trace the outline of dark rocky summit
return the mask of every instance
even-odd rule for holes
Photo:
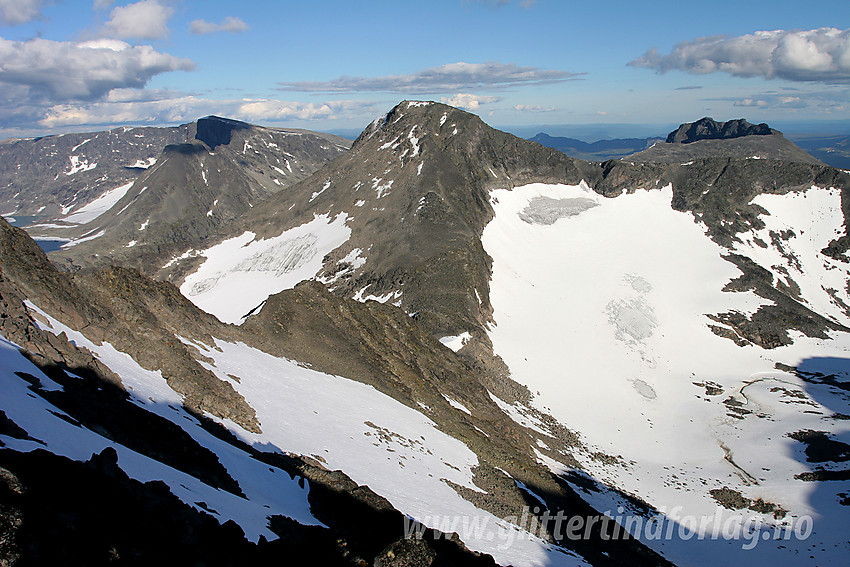
[[[724,122],[718,122],[709,117],[705,117],[695,122],[682,124],[679,128],[667,135],[666,143],[691,143],[701,140],[707,140],[732,139],[747,136],[776,134],[777,132],[764,123],[756,125],[750,123],[743,119],[737,119]]]

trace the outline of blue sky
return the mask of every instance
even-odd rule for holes
[[[721,120],[739,117],[776,124],[820,121],[850,125],[850,9],[845,0],[801,3],[782,0],[739,2],[625,1],[587,2],[544,0],[432,0],[428,2],[147,0],[136,1],[0,0],[0,137],[98,129],[119,125],[176,124],[214,113],[261,124],[324,130],[359,129],[402,99],[437,100],[468,109],[495,126],[612,124],[621,136],[632,125],[676,124],[709,115]]]

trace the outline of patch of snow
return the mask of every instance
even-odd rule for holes
[[[459,402],[449,397],[442,393],[443,398],[453,407],[467,414],[472,415],[470,411],[466,406]]]
[[[163,265],[161,269],[166,269],[180,261],[192,257],[196,256],[201,253],[191,248],[182,254],[182,255],[171,258],[167,263]]]
[[[382,179],[378,179],[373,185],[373,189],[376,191],[378,200],[388,194],[395,180],[391,180],[384,184],[380,185],[378,184]]]
[[[143,186],[139,193],[134,196],[121,210],[116,213],[116,215],[119,215],[128,209],[141,195],[148,187],[149,186]]]
[[[464,332],[456,336],[445,336],[439,339],[440,342],[455,352],[457,352],[472,338],[470,332]]]
[[[123,185],[106,191],[94,200],[78,209],[73,213],[61,220],[65,222],[76,224],[86,224],[96,219],[116,205],[124,196],[133,184],[134,180]]]
[[[414,125],[408,134],[407,138],[410,142],[412,146],[413,150],[411,157],[415,157],[420,154],[421,147],[419,146],[419,142],[421,139],[421,137],[417,138],[414,134],[415,128],[416,130],[416,125]]]
[[[68,156],[71,163],[71,169],[65,173],[67,177],[68,176],[73,175],[80,172],[87,171],[94,169],[97,165],[97,163],[92,163],[90,164],[86,158],[82,158],[79,156]]]
[[[248,232],[215,245],[201,252],[206,259],[198,269],[187,277],[180,288],[181,292],[200,308],[228,323],[240,323],[248,313],[273,294],[294,287],[297,283],[314,277],[322,267],[322,258],[349,239],[351,231],[346,225],[348,214],[342,213],[332,219],[327,215],[315,216],[312,221],[284,232],[277,236],[258,240],[253,232]]]
[[[368,295],[364,295],[365,291],[372,285],[368,284],[356,292],[352,299],[364,303],[368,301],[376,301],[380,303],[386,303],[392,299],[398,299],[402,294],[401,290],[386,292],[388,293],[378,296],[372,294]]]
[[[137,243],[137,241],[136,240],[131,240],[127,245],[126,243],[125,247],[132,247],[136,245]]]
[[[96,233],[90,236],[86,236],[76,239],[74,239],[62,245],[62,248],[69,248],[85,242],[93,240],[102,236],[105,234],[105,230],[101,230]]]
[[[75,152],[78,148],[92,140],[92,138],[89,138],[78,144],[71,149],[70,152]]]
[[[367,202],[364,200],[358,200],[355,204],[356,207],[362,207]]]
[[[816,312],[842,325],[850,326],[850,315],[846,310],[850,300],[847,288],[850,277],[846,264],[821,253],[828,243],[844,234],[844,218],[841,207],[841,193],[838,189],[813,187],[803,192],[791,192],[781,195],[762,193],[750,201],[767,211],[768,215],[759,215],[766,227],[739,236],[742,242],[735,243],[734,251],[749,258],[773,275],[774,285],[781,284],[800,288],[801,301]],[[755,240],[768,244],[767,249],[760,246]]]
[[[310,203],[314,200],[331,186],[332,183],[330,179],[327,179],[323,186],[318,192],[314,192],[311,197],[309,201]]]
[[[391,147],[394,147],[394,144],[397,145],[397,141],[399,140],[399,136],[396,136],[394,139],[381,145],[378,149],[379,151],[382,150],[387,149]]]
[[[421,161],[417,168],[417,175],[421,175],[421,172],[424,164],[424,160],[422,163]]]
[[[145,160],[139,159],[134,163],[126,167],[132,168],[147,169],[154,165],[157,161],[157,157],[152,157]]]

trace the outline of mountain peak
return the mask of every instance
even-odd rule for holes
[[[750,123],[743,119],[736,119],[725,122],[719,122],[710,117],[704,117],[695,122],[681,124],[678,129],[670,133],[666,139],[666,143],[690,143],[701,140],[716,139],[730,139],[753,135],[763,135],[780,134],[774,130],[764,123],[756,125]]]
[[[208,145],[210,149],[214,149],[218,146],[229,144],[231,140],[233,131],[252,128],[251,124],[235,120],[212,115],[197,120],[197,127],[195,139],[203,142]]]

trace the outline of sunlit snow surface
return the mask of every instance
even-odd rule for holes
[[[486,529],[460,534],[470,548],[494,555],[499,563],[519,566],[584,565],[582,559],[562,553],[527,533],[518,538],[515,528],[463,499],[447,482],[480,491],[471,481],[478,457],[463,443],[440,431],[431,419],[369,386],[345,378],[324,374],[244,345],[216,340],[214,346],[180,339],[198,354],[202,364],[231,385],[255,410],[263,433],[250,433],[228,420],[223,425],[260,450],[289,452],[313,456],[331,469],[341,469],[350,477],[388,499],[400,512],[438,529],[454,518],[486,520]],[[36,438],[45,441],[49,451],[82,461],[109,445],[117,448],[120,468],[137,480],[163,479],[180,499],[199,509],[198,501],[206,504],[221,522],[233,518],[252,540],[277,537],[267,529],[267,516],[280,513],[305,524],[318,524],[309,511],[305,489],[278,469],[274,469],[204,431],[195,420],[181,411],[182,397],[170,388],[159,372],[148,371],[107,343],[99,345],[27,302],[40,327],[55,334],[63,332],[77,345],[87,348],[119,376],[136,404],[178,424],[204,446],[213,451],[248,498],[244,499],[212,488],[191,477],[138,454],[88,430],[71,425],[49,412],[64,413],[41,399],[28,395],[25,382],[13,374],[19,369],[38,376],[48,389],[62,388],[44,376],[10,344],[0,340],[0,401],[7,416]],[[42,446],[35,442],[2,437],[5,444],[17,450],[28,451]]]
[[[346,226],[347,215],[342,213],[331,219],[328,215],[315,216],[312,221],[267,239],[256,239],[254,232],[248,232],[220,243],[199,253],[207,258],[196,271],[187,277],[180,288],[181,292],[200,308],[228,323],[241,323],[247,315],[271,295],[293,287],[300,282],[314,277],[321,269],[324,256],[348,240],[352,230]]]
[[[76,210],[71,214],[62,220],[66,222],[78,224],[85,224],[94,220],[112,208],[128,191],[134,182],[132,181],[126,184],[110,190],[106,191],[94,200]]]
[[[215,510],[214,515],[222,523],[231,519],[240,525],[249,539],[256,541],[262,535],[269,539],[278,537],[268,529],[268,516],[280,514],[308,525],[321,525],[310,512],[306,489],[280,469],[273,469],[205,431],[196,420],[180,410],[182,397],[171,389],[159,372],[145,370],[130,357],[107,344],[97,345],[29,304],[29,308],[39,314],[40,326],[53,333],[64,332],[76,344],[87,348],[113,371],[119,374],[134,403],[177,424],[203,446],[215,453],[221,463],[238,483],[247,499],[205,484],[193,477],[125,447],[86,428],[73,425],[57,416],[66,414],[42,398],[28,394],[27,384],[13,372],[20,371],[34,375],[49,389],[62,389],[21,355],[15,346],[0,337],[0,402],[6,415],[36,439],[43,441],[46,446],[36,442],[3,437],[6,446],[19,451],[29,451],[40,448],[76,460],[86,460],[106,447],[114,447],[118,454],[118,466],[131,477],[140,481],[163,480],[174,494],[187,504],[199,510]]]
[[[718,507],[708,490],[727,487],[789,509],[788,520],[812,514],[815,532],[807,541],[762,541],[751,551],[742,550],[741,541],[648,541],[651,545],[679,564],[712,565],[734,560],[754,565],[787,561],[815,565],[846,559],[850,551],[843,528],[849,508],[839,505],[837,493],[850,490],[849,482],[812,483],[794,479],[795,475],[813,468],[803,453],[803,446],[785,435],[803,429],[831,432],[847,443],[850,422],[830,418],[835,412],[850,413],[845,392],[828,386],[807,384],[793,375],[775,370],[774,364],[824,365],[814,357],[835,357],[831,365],[850,369],[849,337],[838,334],[831,341],[808,339],[793,331],[794,345],[770,351],[753,346],[743,348],[710,332],[708,315],[734,310],[750,314],[767,302],[751,293],[728,293],[720,290],[741,272],[720,256],[726,251],[711,241],[691,215],[671,209],[672,188],[637,192],[607,199],[582,186],[532,185],[490,193],[496,215],[483,232],[483,245],[494,261],[490,295],[495,317],[489,333],[496,353],[508,364],[513,377],[537,394],[533,403],[579,434],[589,450],[575,455],[595,479],[633,494],[673,516],[729,516],[737,513]],[[839,192],[812,188],[806,195],[762,195],[755,201],[773,214],[763,217],[768,227],[794,226],[798,236],[783,244],[799,258],[807,279],[790,272],[805,293],[810,290],[813,307],[845,324],[848,318],[819,286],[846,290],[847,268],[818,253],[842,227]],[[768,267],[788,262],[781,254],[743,243],[736,249]],[[614,493],[587,493],[586,497],[602,511],[618,509]],[[741,418],[732,417],[723,401],[731,397],[750,413]],[[592,457],[593,450],[620,457],[619,464],[605,463]],[[709,395],[705,387],[693,384],[712,381],[723,393]],[[561,466],[541,455],[541,459],[557,471]]]
[[[477,456],[462,442],[440,431],[431,419],[371,387],[345,378],[319,373],[291,361],[273,356],[239,343],[235,344],[217,340],[214,346],[187,341],[213,362],[203,364],[223,380],[228,380],[255,410],[262,429],[260,434],[251,433],[230,422],[225,424],[256,447],[277,448],[315,457],[332,469],[341,469],[357,483],[367,485],[405,514],[439,530],[445,518],[486,518],[490,531],[458,534],[471,549],[492,554],[499,563],[520,566],[584,564],[581,559],[555,551],[541,540],[527,536],[508,538],[499,535],[516,529],[489,513],[479,509],[459,495],[446,481],[480,492],[473,482],[472,468],[478,464]]]

